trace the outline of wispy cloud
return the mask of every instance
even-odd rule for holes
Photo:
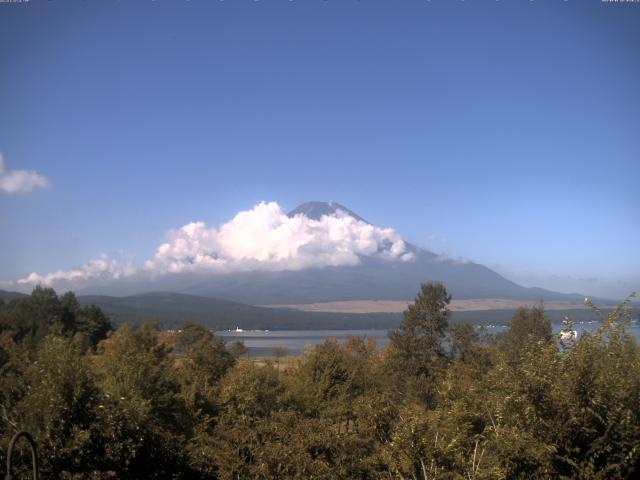
[[[68,288],[77,288],[84,285],[90,281],[106,281],[120,278],[134,274],[137,270],[130,261],[120,261],[115,259],[111,259],[106,255],[101,255],[100,259],[92,260],[76,268],[69,270],[61,270],[43,275],[34,272],[24,278],[20,279],[16,282],[18,286],[25,286],[29,287],[37,285],[53,286],[62,285]]]
[[[617,276],[613,277],[602,272],[598,276],[590,275],[574,275],[566,273],[558,273],[547,270],[541,267],[536,269],[517,269],[494,263],[491,268],[519,284],[528,287],[542,287],[555,291],[567,293],[577,293],[592,296],[621,300],[633,292],[640,292],[640,275],[633,273],[621,273]]]
[[[28,193],[37,188],[47,188],[50,184],[49,180],[44,176],[34,171],[26,170],[6,170],[4,159],[0,152],[0,193],[5,194],[21,194]]]
[[[94,282],[116,279],[137,274],[156,276],[175,273],[194,272],[224,273],[238,271],[263,270],[297,270],[313,267],[352,265],[360,263],[361,255],[406,262],[414,257],[407,249],[406,244],[393,229],[377,227],[356,219],[342,211],[314,220],[300,214],[290,218],[276,202],[263,202],[248,210],[239,212],[233,219],[217,228],[209,227],[203,222],[192,222],[169,232],[166,241],[157,248],[154,256],[141,268],[136,268],[129,262],[116,261],[105,256],[68,271],[60,271],[43,275],[33,273],[17,282],[23,288],[39,284],[54,286],[61,284],[75,288]]]

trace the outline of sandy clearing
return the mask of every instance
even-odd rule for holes
[[[277,308],[288,308],[305,311],[314,312],[341,313],[402,313],[412,301],[366,300],[354,300],[352,301],[338,301],[321,303],[299,304],[260,305],[264,307]],[[461,300],[452,300],[449,308],[453,311],[513,310],[521,306],[533,306],[536,302],[528,300],[490,299],[465,299]],[[544,304],[546,310],[559,310],[582,309],[586,307],[580,303],[549,302]]]

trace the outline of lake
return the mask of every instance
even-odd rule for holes
[[[286,347],[291,355],[298,355],[329,338],[335,338],[341,343],[351,337],[360,337],[375,338],[379,348],[385,347],[388,343],[388,330],[376,329],[361,330],[296,330],[262,331],[257,330],[243,331],[220,331],[215,333],[228,342],[239,340],[243,341],[248,350],[249,356],[257,358],[273,356],[273,347]],[[580,323],[574,324],[574,328],[578,333],[578,338],[583,331],[593,331],[600,325],[599,321],[591,323]],[[636,322],[632,322],[628,329],[640,343],[640,325]],[[493,334],[503,331],[508,327],[501,325],[483,327],[485,333]],[[564,325],[558,324],[553,324],[554,334],[562,329]]]

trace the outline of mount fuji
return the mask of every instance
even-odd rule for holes
[[[421,283],[432,281],[442,281],[455,299],[507,299],[527,301],[577,301],[584,298],[577,294],[565,294],[538,288],[529,288],[518,285],[487,267],[477,263],[444,259],[432,252],[404,241],[405,252],[410,253],[411,259],[407,261],[391,260],[383,256],[359,254],[358,264],[315,267],[293,270],[255,270],[220,273],[204,272],[187,272],[167,274],[153,278],[134,276],[98,286],[85,288],[78,292],[84,294],[130,295],[153,291],[163,291],[222,299],[254,305],[271,305],[304,304],[339,301],[366,300],[407,300],[414,297]],[[324,217],[341,216],[350,216],[357,221],[370,225],[367,221],[341,204],[333,202],[308,202],[300,205],[288,213],[288,217],[304,216],[311,220],[320,220]]]

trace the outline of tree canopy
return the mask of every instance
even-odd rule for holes
[[[5,449],[12,434],[23,429],[32,433],[38,445],[43,478],[70,479],[236,479],[240,478],[389,479],[636,479],[640,464],[640,348],[628,330],[628,301],[604,317],[599,329],[581,336],[570,348],[558,348],[542,305],[517,310],[506,333],[495,338],[485,338],[471,325],[448,325],[450,297],[442,283],[423,284],[413,304],[406,310],[402,324],[390,334],[391,345],[382,350],[369,338],[353,338],[341,343],[332,338],[286,363],[244,358],[241,345],[227,345],[209,329],[186,321],[178,331],[162,331],[152,322],[135,328],[125,324],[114,331],[105,316],[96,307],[80,307],[72,294],[57,295],[50,289],[36,288],[30,297],[12,300],[0,306],[0,448]],[[25,474],[29,466],[19,447],[15,474]]]

